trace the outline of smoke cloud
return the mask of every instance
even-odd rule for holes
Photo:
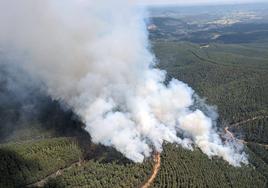
[[[165,79],[165,71],[154,68],[155,60],[150,48],[145,25],[143,19],[143,11],[133,5],[130,1],[120,0],[107,1],[103,0],[45,0],[0,0],[0,48],[5,48],[12,54],[23,60],[17,63],[33,76],[45,84],[47,93],[54,99],[58,100],[75,112],[86,125],[86,129],[92,137],[93,142],[113,147],[130,159],[136,162],[141,162],[155,150],[161,153],[163,143],[166,142],[179,144],[191,150],[194,146],[199,148],[210,157],[215,156],[221,157],[232,165],[237,166],[247,162],[246,156],[236,144],[222,141],[216,130],[215,124],[216,120],[215,113],[203,112],[199,109],[194,108],[195,104],[194,91],[187,85],[175,79],[171,80],[168,84],[164,84]]]

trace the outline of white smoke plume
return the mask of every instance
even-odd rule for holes
[[[76,113],[86,125],[86,129],[90,134],[94,142],[113,147],[130,159],[136,162],[142,162],[145,157],[149,157],[153,150],[161,152],[163,143],[167,142],[179,144],[191,150],[193,145],[198,147],[210,157],[215,156],[221,157],[234,166],[239,166],[243,163],[247,163],[246,155],[231,143],[223,143],[215,128],[215,121],[207,116],[200,110],[191,110],[194,103],[194,91],[187,85],[175,79],[165,85],[165,72],[153,67],[155,61],[150,49],[145,25],[143,21],[143,12],[130,1],[122,0],[30,0],[0,0],[0,46],[7,48],[22,59],[21,63],[27,71],[45,83],[48,93],[51,97],[64,103]]]

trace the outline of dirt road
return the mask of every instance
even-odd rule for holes
[[[160,153],[156,153],[154,156],[154,162],[155,162],[152,173],[150,177],[141,188],[149,188],[151,184],[152,184],[156,177],[160,169],[161,164],[161,160]]]
[[[261,119],[268,118],[268,116],[258,116],[248,119],[235,123],[234,123],[229,126],[233,127],[236,127],[243,124],[253,121]]]
[[[79,161],[73,163],[69,166],[65,168],[61,169],[60,169],[56,172],[52,174],[51,174],[39,181],[32,184],[25,186],[28,187],[44,187],[44,186],[48,181],[51,178],[56,178],[56,177],[61,175],[65,169],[66,170],[67,170],[72,168],[76,166],[80,166],[83,161],[79,160]]]

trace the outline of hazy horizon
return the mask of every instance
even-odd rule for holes
[[[231,0],[188,0],[187,2],[180,0],[138,0],[139,5],[140,4],[151,5],[161,6],[162,5],[169,5],[186,6],[190,6],[209,5],[220,5],[237,4],[251,4],[264,3],[268,3],[268,0],[237,0],[239,1]]]

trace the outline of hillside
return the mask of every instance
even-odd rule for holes
[[[160,169],[152,187],[193,187],[200,185],[207,187],[266,187],[268,175],[267,156],[267,148],[259,144],[267,144],[267,94],[267,66],[266,59],[268,53],[262,47],[260,52],[253,44],[244,46],[238,45],[211,44],[209,48],[201,48],[196,44],[181,42],[158,42],[154,43],[153,47],[157,57],[161,62],[158,66],[166,70],[170,78],[174,77],[184,81],[196,89],[199,95],[208,99],[208,103],[217,105],[220,116],[219,126],[230,126],[236,136],[248,142],[247,151],[250,157],[251,165],[236,169],[220,159],[209,159],[197,149],[193,152],[167,144],[161,156],[162,161]],[[113,185],[117,187],[139,187],[149,178],[152,168],[153,161],[149,160],[142,164],[134,164],[113,150],[92,144],[87,144],[86,140],[91,138],[79,128],[80,123],[75,120],[71,120],[72,115],[65,112],[54,102],[49,102],[39,119],[34,119],[36,123],[20,127],[13,132],[19,131],[20,134],[13,134],[4,141],[8,144],[0,145],[1,159],[1,176],[0,187],[24,186],[33,184],[48,187],[109,187]],[[250,121],[242,122],[253,117],[262,117]],[[40,184],[34,184],[47,177],[46,181]],[[63,128],[65,121],[67,130]],[[61,136],[67,136],[73,138],[65,138]]]
[[[267,96],[268,90],[268,69],[267,58],[268,52],[267,48],[263,47],[258,48],[258,44],[242,45],[232,45],[211,43],[208,48],[200,48],[200,45],[190,43],[178,42],[168,42],[155,42],[154,47],[156,54],[160,61],[159,67],[167,70],[169,78],[174,77],[187,83],[193,87],[199,95],[205,97],[208,103],[217,106],[222,126],[233,124],[238,122],[256,117],[262,117],[249,122],[244,122],[245,126],[236,126],[232,129],[239,129],[238,135],[242,132],[245,137],[252,141],[258,141],[262,143],[267,143],[265,136],[268,132],[267,128],[268,104],[268,100]],[[258,130],[258,134],[254,139],[255,130]]]
[[[123,127],[121,122],[127,122],[133,118],[124,107],[133,104],[119,105],[127,100],[123,97],[136,90],[136,77],[145,75],[139,75],[140,67],[145,68],[144,64],[132,65],[132,56],[136,61],[136,55],[144,55],[142,50],[136,48],[134,55],[123,54],[123,58],[116,59],[122,53],[121,49],[125,48],[124,52],[128,52],[138,45],[130,40],[132,24],[126,23],[126,36],[120,37],[125,31],[111,33],[101,30],[99,37],[104,37],[98,45],[94,44],[92,48],[98,46],[98,50],[93,50],[93,58],[88,56],[87,39],[91,42],[91,37],[84,33],[76,35],[76,30],[94,30],[86,24],[80,27],[79,23],[72,25],[70,31],[65,27],[56,32],[55,40],[67,29],[61,42],[54,46],[56,50],[49,45],[44,48],[56,57],[54,62],[64,62],[54,70],[53,57],[45,56],[40,45],[40,54],[41,69],[46,67],[44,61],[51,60],[48,73],[52,73],[54,80],[49,80],[51,74],[45,76],[54,87],[61,95],[52,95],[44,80],[33,79],[24,69],[14,63],[18,59],[4,52],[0,45],[0,188],[44,187],[49,188],[112,188],[136,187],[141,188],[195,188],[199,187],[210,188],[224,187],[229,188],[268,188],[268,33],[268,8],[261,4],[252,9],[250,5],[196,7],[177,7],[153,8],[150,16],[147,20],[150,43],[150,49],[155,55],[156,67],[166,71],[167,78],[163,88],[173,77],[189,85],[195,91],[194,98],[197,102],[186,110],[198,108],[209,113],[204,103],[212,106],[219,115],[216,128],[224,142],[240,143],[244,144],[244,149],[250,164],[239,167],[231,166],[228,162],[219,157],[210,158],[194,145],[193,151],[186,149],[179,145],[164,143],[162,154],[154,151],[143,163],[134,163],[112,147],[120,145],[126,136],[121,134],[116,142],[111,142],[112,131],[117,136]],[[112,123],[122,125],[114,129],[110,127],[101,129],[95,125],[98,133],[105,132],[107,139],[101,140],[111,147],[93,143],[94,135],[86,131],[81,113],[88,115],[88,111],[94,114],[88,120],[98,117],[105,119],[95,124],[100,125]],[[112,106],[107,112],[95,108],[75,108],[74,102],[78,107],[84,107],[92,103],[88,96],[98,96],[104,92],[105,105]],[[40,33],[50,32],[56,24],[46,24],[52,20],[49,13],[49,18],[44,27],[49,29]],[[110,104],[107,98],[115,96],[121,99],[117,105]],[[91,65],[83,62],[89,60],[96,64],[96,70],[90,72]],[[133,81],[135,89],[124,85],[125,81]],[[79,83],[82,87],[69,87],[71,83]],[[82,70],[76,67],[78,61],[82,62]],[[186,132],[178,132],[179,136],[188,136]],[[65,68],[66,61],[74,66]],[[97,103],[97,107],[104,107],[103,103]],[[142,141],[149,138],[139,135]],[[163,103],[170,103],[167,96]],[[67,24],[59,19],[61,26]],[[121,59],[131,64],[122,64]],[[121,96],[122,88],[127,91]],[[111,24],[108,31],[117,24]],[[103,59],[105,67],[99,64]],[[96,85],[92,83],[90,79],[96,80]],[[149,140],[149,146],[156,146]],[[92,128],[87,121],[87,129]],[[121,89],[113,90],[115,85]],[[112,7],[111,13],[117,13]],[[61,71],[67,71],[62,77]],[[91,91],[90,83],[95,87]],[[114,118],[108,118],[111,112]],[[127,134],[133,129],[126,129]],[[74,53],[70,58],[68,52]],[[110,18],[105,14],[102,18]],[[36,50],[35,45],[29,45]],[[68,14],[66,21],[71,18]],[[53,84],[60,81],[58,86]],[[116,80],[123,79],[122,83]],[[114,44],[127,44],[122,46]],[[113,66],[118,63],[120,67]],[[42,40],[36,37],[36,41]],[[68,101],[69,97],[74,100]],[[79,15],[77,20],[81,21]],[[37,21],[33,20],[35,26]],[[62,85],[67,87],[57,87]]]

